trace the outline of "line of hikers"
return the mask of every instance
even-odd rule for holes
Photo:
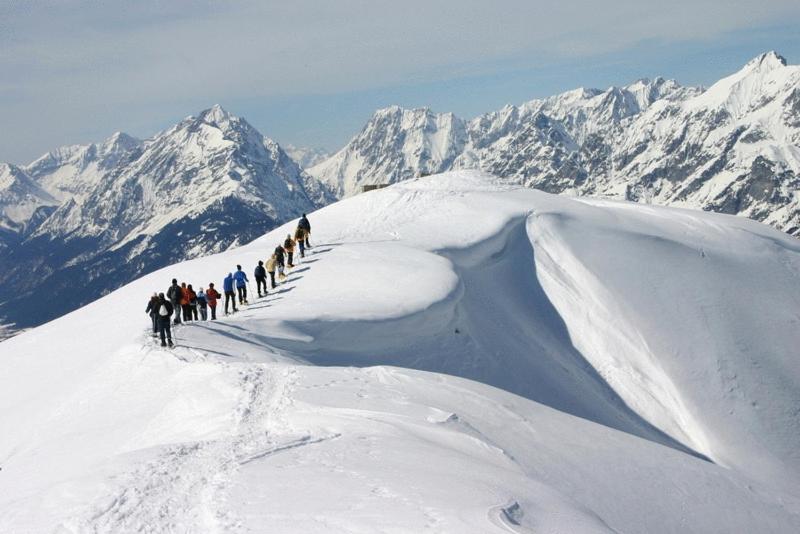
[[[217,302],[223,298],[215,288],[214,283],[208,283],[208,289],[201,288],[196,292],[191,285],[184,282],[179,285],[177,279],[173,279],[166,293],[154,293],[149,300],[145,312],[151,316],[153,335],[160,335],[161,346],[173,346],[171,327],[186,322],[200,320],[208,320],[208,311],[210,310],[210,320],[216,320]],[[266,263],[259,261],[254,273],[259,298],[267,295],[267,276],[269,276],[271,288],[276,289],[275,271],[281,280],[285,279],[284,269],[293,267],[293,257],[295,246],[299,246],[300,258],[305,257],[305,250],[311,248],[309,241],[311,226],[304,212],[294,235],[288,234],[282,245],[278,245]],[[247,304],[247,288],[249,281],[241,266],[237,265],[236,273],[230,273],[223,279],[224,307],[224,315],[229,315],[229,304],[233,305],[231,314],[237,312],[236,302],[237,297],[240,305]]]

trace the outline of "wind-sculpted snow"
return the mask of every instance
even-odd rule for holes
[[[418,179],[348,199],[311,214],[313,248],[279,288],[230,317],[177,328],[177,349],[161,350],[147,333],[146,299],[175,277],[200,286],[220,279],[239,262],[249,270],[296,224],[292,221],[248,245],[156,271],[67,316],[0,343],[0,531],[23,532],[374,532],[378,531],[517,532],[793,532],[800,528],[800,467],[796,455],[800,375],[792,360],[798,343],[800,251],[792,238],[752,221],[727,216],[606,201],[576,200],[516,187],[486,175],[463,171]]]

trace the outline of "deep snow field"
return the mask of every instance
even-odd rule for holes
[[[295,227],[296,220],[245,246],[154,272],[71,314],[0,343],[0,533],[167,532],[339,532],[570,533],[593,532],[800,532],[800,241],[748,219],[699,212],[558,196],[512,187],[481,173],[459,172],[413,180],[344,200],[310,215],[313,249],[278,289],[229,318],[178,327],[176,349],[162,350],[149,334],[145,305],[152,291],[165,291],[173,277],[200,287],[221,279],[240,262],[248,273]]]

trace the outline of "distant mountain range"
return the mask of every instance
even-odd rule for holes
[[[363,185],[389,183],[454,169],[482,169],[514,183],[555,193],[596,196],[703,209],[755,218],[796,236],[800,231],[800,67],[790,66],[774,51],[755,58],[737,72],[706,89],[683,86],[660,77],[606,90],[580,89],[492,112],[468,121],[451,114],[393,106],[378,111],[346,146],[329,158],[323,150],[281,146],[217,105],[143,141],[119,132],[102,143],[62,147],[23,167],[0,163],[0,282],[6,290],[0,298],[0,323],[14,323],[17,329],[32,326],[66,313],[151,270],[182,260],[220,251],[251,240],[287,220],[362,190]]]
[[[307,174],[272,140],[263,136],[248,123],[215,106],[194,117],[189,117],[171,128],[143,141],[119,132],[101,144],[62,147],[23,167],[0,165],[0,249],[0,283],[7,289],[0,298],[0,317],[23,328],[60,316],[147,272],[177,261],[219,251],[247,242],[291,218],[335,200],[329,189]]]
[[[316,147],[300,147],[289,144],[283,146],[284,151],[303,169],[312,167],[328,159],[332,155],[324,149]]]
[[[739,71],[706,89],[682,86],[670,79],[640,80],[628,86],[599,89],[580,89],[487,113],[468,122],[449,113],[434,113],[428,109],[405,109],[395,106],[379,110],[342,150],[307,171],[331,187],[340,197],[357,193],[367,184],[392,183],[417,176],[455,169],[480,169],[523,185],[555,193],[598,196],[669,205],[677,205],[751,217],[794,235],[800,235],[800,97],[800,67],[790,66],[774,51],[751,60]]]

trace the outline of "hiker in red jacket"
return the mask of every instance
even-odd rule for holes
[[[214,282],[209,283],[209,288],[205,293],[208,304],[211,310],[211,320],[216,320],[216,308],[218,299],[222,297],[214,288]]]

